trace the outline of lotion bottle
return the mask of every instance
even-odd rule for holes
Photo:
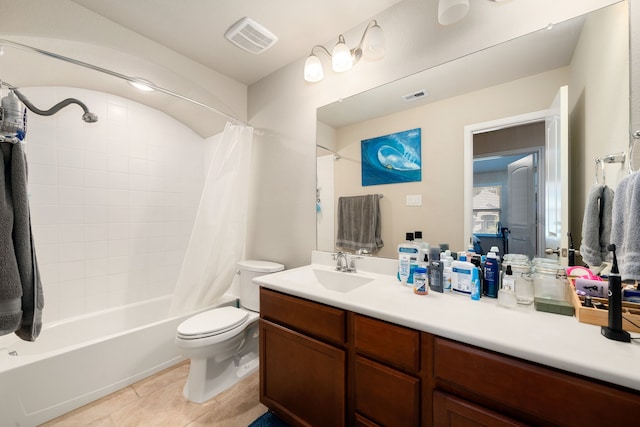
[[[406,233],[406,241],[398,245],[398,278],[403,285],[407,285],[413,283],[412,276],[413,271],[417,265],[417,261],[420,251],[419,247],[412,242],[413,238],[413,233]]]

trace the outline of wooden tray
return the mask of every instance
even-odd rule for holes
[[[571,302],[575,309],[575,315],[579,322],[603,326],[608,326],[608,310],[582,306],[582,302],[584,301],[584,297],[577,295],[574,290],[571,294]],[[640,332],[640,327],[635,326],[624,318],[630,319],[635,324],[640,326],[640,303],[623,302],[623,313],[622,326],[624,330],[631,332]],[[592,297],[592,301],[602,302],[605,306],[608,305],[608,299],[602,298]]]

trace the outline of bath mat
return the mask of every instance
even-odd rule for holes
[[[249,427],[290,427],[281,420],[272,412],[268,411],[262,415],[250,424]]]

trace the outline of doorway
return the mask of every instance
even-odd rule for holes
[[[535,117],[525,121],[504,122],[499,126],[476,130],[470,133],[473,171],[471,183],[472,190],[471,205],[472,215],[470,235],[476,249],[486,253],[495,245],[501,253],[520,253],[532,258],[540,255],[544,250],[544,183],[545,121],[540,117]]]

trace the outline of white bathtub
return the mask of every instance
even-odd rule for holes
[[[0,348],[0,427],[36,426],[124,387],[152,374],[184,360],[174,343],[175,333],[178,324],[188,316],[169,318],[170,296],[147,301],[71,319],[44,326],[40,335],[34,343],[22,341],[17,338],[8,347]],[[225,296],[219,305],[235,305],[235,297]],[[9,336],[4,336],[2,342],[6,343]]]

